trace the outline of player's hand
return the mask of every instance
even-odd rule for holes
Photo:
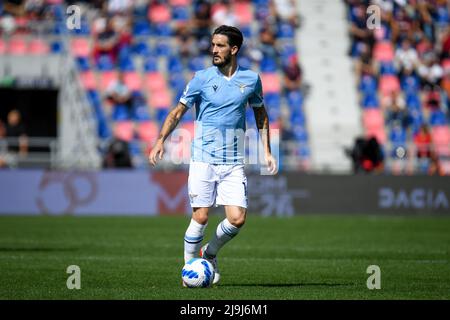
[[[158,160],[162,160],[162,159],[164,152],[164,147],[162,142],[158,141],[154,146],[151,151],[149,155],[149,161],[152,166],[155,166]]]
[[[266,154],[265,156],[265,160],[268,167],[268,170],[270,174],[276,174],[277,172],[277,166],[276,159],[271,155],[273,154]]]

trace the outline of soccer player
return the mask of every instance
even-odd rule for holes
[[[168,115],[163,124],[158,138],[149,155],[149,162],[154,166],[158,160],[162,159],[164,151],[164,142],[177,125],[186,111],[195,106],[196,110],[195,132],[191,150],[191,159],[189,168],[188,191],[193,212],[191,220],[184,237],[184,257],[185,263],[200,253],[201,257],[211,262],[215,270],[214,284],[218,283],[220,276],[216,256],[221,248],[238,234],[246,219],[247,203],[247,181],[244,169],[244,152],[242,133],[245,129],[245,109],[248,105],[253,108],[254,114],[264,150],[264,156],[269,172],[273,174],[276,172],[276,161],[271,153],[268,116],[264,106],[261,80],[258,74],[237,65],[237,56],[243,42],[243,36],[239,28],[222,25],[213,32],[211,47],[213,66],[197,72],[187,85],[177,105]],[[224,205],[226,217],[217,227],[216,231],[209,243],[201,246],[208,219],[209,208],[215,205]]]

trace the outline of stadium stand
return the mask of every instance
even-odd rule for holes
[[[449,139],[450,133],[449,92],[446,88],[449,71],[450,44],[449,9],[447,1],[378,1],[346,0],[350,34],[352,42],[349,54],[359,68],[355,68],[358,78],[358,87],[361,107],[363,111],[363,124],[367,138],[375,136],[382,147],[386,163],[386,171],[398,174],[422,173],[444,175],[449,175]],[[380,24],[373,29],[366,28],[366,9],[371,4],[377,5],[381,9]]]
[[[282,142],[280,146],[282,169],[293,170],[309,170],[311,155],[307,116],[304,105],[305,93],[300,66],[302,60],[298,54],[298,38],[299,22],[294,2],[259,0],[205,1],[200,0],[122,1],[68,1],[57,0],[38,2],[33,7],[25,0],[19,11],[10,12],[0,7],[0,54],[9,56],[69,54],[73,57],[81,84],[96,118],[100,146],[106,146],[111,138],[122,138],[127,141],[136,167],[147,168],[146,155],[157,131],[168,111],[178,100],[185,86],[195,71],[211,65],[208,49],[211,33],[218,23],[229,22],[234,23],[241,28],[246,38],[239,60],[240,65],[260,72],[265,94],[265,101],[273,128],[280,128]],[[345,0],[351,45],[348,56],[354,61],[363,126],[367,138],[375,136],[382,147],[386,162],[385,171],[406,174],[418,172],[433,174],[450,174],[449,128],[450,88],[450,45],[449,12],[446,1],[416,2]],[[133,95],[130,107],[122,105],[112,106],[105,98],[108,88],[117,78],[119,73],[123,73],[125,84]],[[371,4],[379,5],[382,10],[380,27],[373,30],[366,29],[366,7]],[[80,28],[67,30],[67,7],[72,4],[79,5],[86,14],[82,15]],[[429,135],[429,157],[419,157],[418,135],[424,125]],[[248,109],[246,116],[248,127],[255,127],[252,111]],[[182,121],[184,126],[196,117],[189,112]],[[294,63],[290,71],[285,71],[290,61]],[[295,80],[288,83],[288,76]]]
[[[241,28],[246,39],[239,61],[241,65],[260,72],[263,83],[267,108],[273,128],[287,129],[293,127],[296,133],[280,152],[299,159],[292,169],[307,169],[309,157],[308,140],[301,87],[288,89],[282,84],[284,61],[297,54],[295,41],[296,21],[277,13],[278,6],[272,6],[270,0],[240,0],[207,2],[194,0],[169,0],[165,1],[94,1],[43,1],[32,7],[24,0],[20,15],[2,11],[2,36],[0,40],[0,53],[12,55],[34,55],[59,54],[67,51],[73,57],[82,87],[95,114],[101,146],[108,146],[111,139],[116,138],[127,141],[135,167],[147,167],[146,155],[167,112],[178,100],[186,84],[195,72],[211,64],[208,51],[210,34],[219,23],[234,23]],[[123,73],[123,81],[133,95],[130,111],[128,105],[113,105],[107,100],[108,89],[117,79],[119,72]],[[81,18],[80,28],[68,30],[66,26],[67,7],[74,4],[79,5],[84,13]],[[196,117],[189,112],[181,125],[192,130],[188,123]],[[39,38],[34,36],[36,30],[29,26],[38,21],[40,26]],[[255,127],[252,113],[247,111],[248,126]],[[262,34],[273,36],[271,42]]]

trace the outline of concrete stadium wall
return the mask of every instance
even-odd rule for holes
[[[0,170],[0,214],[53,215],[157,215],[188,214],[190,210],[186,184],[187,180],[187,172],[121,171],[92,171],[76,172],[33,170]],[[267,216],[289,216],[306,213],[321,214],[408,214],[431,214],[446,215],[450,214],[450,177],[406,176],[367,176],[305,175],[289,173],[289,175],[265,176],[250,174],[248,180],[249,213]]]

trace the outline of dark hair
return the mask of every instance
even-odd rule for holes
[[[214,30],[213,35],[219,34],[228,36],[228,41],[231,47],[232,46],[237,46],[239,51],[240,47],[241,48],[243,41],[243,35],[241,31],[237,28],[232,26],[222,25]]]

